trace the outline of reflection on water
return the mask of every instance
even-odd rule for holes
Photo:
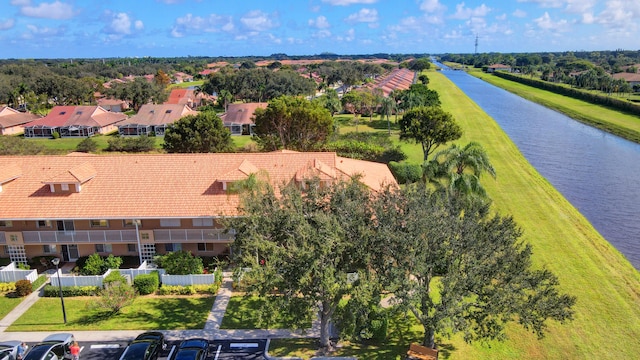
[[[564,115],[531,102],[460,71],[442,71],[445,75],[472,99],[501,126],[531,164],[583,214],[603,236],[625,255],[636,268],[640,269],[640,183],[640,145],[577,122]]]

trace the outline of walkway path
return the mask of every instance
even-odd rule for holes
[[[231,273],[224,273],[223,282],[204,327],[200,330],[166,330],[162,331],[169,339],[181,339],[195,337],[203,337],[211,340],[218,339],[260,339],[283,338],[319,338],[319,321],[313,321],[312,328],[305,331],[284,329],[233,330],[220,328],[229,300],[232,294],[232,282]],[[0,341],[13,340],[19,340],[29,342],[39,342],[51,332],[6,332],[7,328],[32,306],[41,296],[43,292],[42,287],[28,296],[0,321]],[[118,331],[72,331],[78,341],[129,341],[144,330],[120,330]]]

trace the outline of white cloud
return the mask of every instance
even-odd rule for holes
[[[7,30],[11,28],[15,25],[15,20],[13,19],[9,19],[5,20],[0,20],[0,30]]]
[[[344,36],[337,36],[337,40],[342,41],[350,42],[354,40],[355,40],[355,30],[352,28],[346,32]]]
[[[420,5],[420,10],[430,13],[438,12],[442,12],[446,10],[446,6],[443,5],[439,3],[439,0],[424,0]]]
[[[544,15],[539,18],[533,20],[537,25],[541,29],[550,31],[559,32],[563,32],[568,30],[569,23],[565,20],[553,21],[547,11]]]
[[[22,34],[22,39],[30,39],[39,38],[37,39],[56,37],[64,35],[67,30],[63,27],[54,28],[44,27],[38,27],[34,25],[30,24],[26,26],[28,31],[28,32]]]
[[[324,16],[319,16],[315,19],[310,19],[307,24],[311,27],[321,29],[325,29],[330,27],[330,25],[326,17]]]
[[[10,4],[16,6],[27,6],[31,4],[31,0],[11,0]]]
[[[495,17],[497,18],[495,19],[502,21],[503,21],[507,19],[507,15],[508,14],[504,13]]]
[[[638,22],[640,22],[640,4],[636,1],[611,0],[606,2],[606,7],[597,17],[597,22],[611,29],[626,29],[632,31],[638,27]]]
[[[525,11],[518,9],[517,9],[511,14],[515,17],[519,18],[523,18],[527,16],[527,13]]]
[[[331,37],[332,34],[330,30],[324,29],[322,29],[318,31],[313,33],[312,36],[312,37],[317,38],[327,38]]]
[[[322,0],[323,3],[326,3],[330,5],[339,6],[346,6],[356,4],[372,4],[377,2],[377,0]]]
[[[572,13],[584,14],[594,7],[596,2],[595,0],[566,0],[567,3],[566,7],[566,11]]]
[[[269,15],[259,10],[255,10],[250,12],[241,18],[240,17],[240,21],[245,27],[251,31],[265,31],[278,26],[277,22],[271,19]]]
[[[132,29],[139,30],[143,29],[143,25],[142,21],[138,20],[134,21],[130,18],[128,14],[124,13],[118,13],[113,15],[113,18],[108,26],[106,30],[107,33],[121,35],[128,35],[132,34]]]
[[[363,8],[359,12],[349,15],[345,20],[346,22],[351,23],[360,22],[373,23],[378,21],[378,13],[376,9]]]
[[[596,20],[593,14],[594,13],[584,13],[582,17],[582,23],[587,24],[593,24]]]
[[[486,15],[492,10],[484,4],[474,9],[465,7],[465,3],[463,2],[456,5],[456,10],[455,14],[450,17],[457,19],[467,19],[473,17],[482,17]]]
[[[518,0],[518,2],[527,3],[533,3],[537,4],[542,7],[547,8],[558,8],[562,7],[567,0]]]
[[[23,6],[20,11],[23,15],[31,17],[53,19],[59,20],[72,18],[74,15],[73,7],[69,4],[66,4],[59,1],[56,1],[52,3],[41,3],[37,6],[33,6],[29,5]]]
[[[182,2],[185,0],[157,0],[155,1],[167,4],[177,4]]]
[[[232,32],[235,28],[232,18],[230,16],[224,15],[211,14],[207,17],[193,16],[191,13],[184,16],[177,18],[170,34],[174,37],[182,37],[188,34],[199,34],[203,32]]]

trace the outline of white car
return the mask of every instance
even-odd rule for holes
[[[72,359],[69,348],[75,340],[73,334],[67,333],[57,333],[48,336],[41,342],[32,346],[23,360],[55,360]]]
[[[13,340],[14,341],[9,341],[1,342],[0,345],[0,360],[16,360],[17,356],[17,349],[18,347],[21,343],[21,341]]]

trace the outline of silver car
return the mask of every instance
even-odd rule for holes
[[[15,341],[9,341],[1,342],[0,345],[0,360],[16,360],[17,358],[17,351],[18,347],[21,343],[21,341],[19,341],[13,340]]]
[[[75,340],[73,334],[67,333],[57,333],[48,336],[41,342],[32,346],[23,360],[55,360],[72,359],[69,348]]]

